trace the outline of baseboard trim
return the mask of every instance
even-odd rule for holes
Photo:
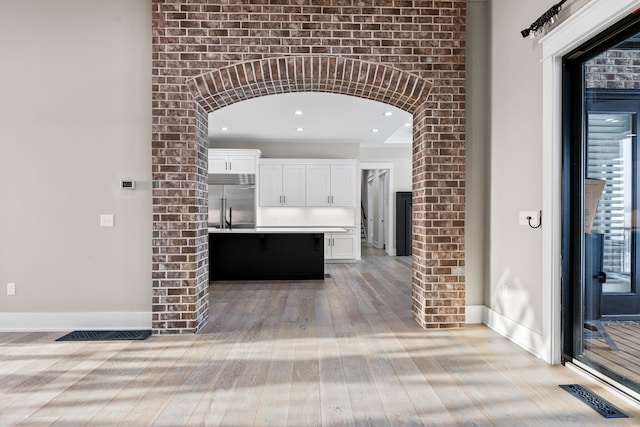
[[[506,317],[487,307],[484,307],[485,313],[483,323],[488,327],[521,347],[541,359],[546,360],[544,356],[546,353],[544,340],[542,334],[534,331]]]
[[[31,331],[35,332],[48,331],[118,329],[151,329],[152,312],[43,312],[31,313],[19,312],[17,313],[0,313],[0,332],[18,332]]]

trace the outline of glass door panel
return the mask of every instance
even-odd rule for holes
[[[568,214],[564,216],[565,240],[564,253],[569,261],[564,264],[563,306],[565,313],[565,332],[571,339],[564,339],[564,358],[577,360],[639,392],[640,388],[640,296],[637,269],[640,252],[637,248],[640,200],[640,175],[637,134],[640,105],[640,24],[636,19],[614,35],[606,34],[601,41],[596,40],[565,59],[565,112],[567,133],[564,189]]]
[[[597,203],[597,208],[593,216],[585,214],[585,231],[603,235],[602,262],[602,270],[606,275],[606,280],[602,285],[603,294],[612,293],[631,292],[631,225],[633,186],[632,130],[631,126],[633,115],[628,113],[596,113],[588,112],[587,143],[586,160],[585,209],[591,214],[589,203]]]

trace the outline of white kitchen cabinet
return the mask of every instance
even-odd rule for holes
[[[346,259],[356,259],[356,252],[357,236],[354,229],[350,229],[345,233],[325,233],[324,238],[325,243],[324,248],[324,253],[325,259],[341,260]]]
[[[254,174],[256,171],[256,161],[260,154],[259,150],[229,150],[209,149],[208,154],[208,173],[213,173]]]
[[[355,164],[308,164],[306,171],[307,176],[306,187],[306,206],[316,206],[353,207],[355,196]]]
[[[278,206],[299,207],[305,206],[305,164],[274,164],[268,163],[259,165],[259,205],[263,207],[274,207]]]

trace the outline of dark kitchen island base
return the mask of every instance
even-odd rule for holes
[[[320,233],[248,233],[235,232],[231,233],[209,233],[209,251],[210,281],[219,280],[299,280],[324,279],[324,235]]]

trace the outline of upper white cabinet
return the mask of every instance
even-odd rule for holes
[[[355,164],[308,164],[306,171],[307,175],[306,188],[306,205],[317,207],[325,206],[346,207],[353,207],[355,196]]]
[[[208,149],[208,172],[213,173],[256,174],[256,161],[260,156],[260,150],[230,150]]]
[[[259,165],[259,204],[264,207],[275,206],[281,206],[300,207],[305,206],[305,164],[274,164],[268,163]]]
[[[260,159],[258,179],[259,187],[259,205],[264,207],[269,206],[326,207],[340,207],[353,208],[357,207],[355,198],[356,190],[356,160],[300,159]]]

